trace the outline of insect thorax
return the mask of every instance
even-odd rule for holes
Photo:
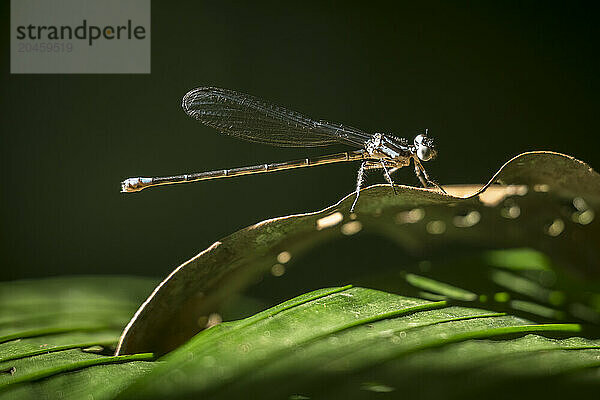
[[[390,163],[396,164],[398,167],[408,165],[412,154],[411,148],[406,139],[398,138],[391,136],[384,135],[380,133],[375,133],[365,144],[365,150],[371,157],[383,160]]]

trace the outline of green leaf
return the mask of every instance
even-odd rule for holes
[[[387,396],[411,398],[496,398],[566,397],[575,393],[597,395],[600,363],[600,295],[597,283],[600,229],[593,212],[600,207],[600,176],[583,163],[555,152],[524,153],[503,166],[486,187],[461,186],[448,187],[449,195],[403,186],[396,197],[387,186],[373,186],[362,191],[356,214],[349,213],[352,195],[320,212],[269,219],[226,237],[176,269],[153,290],[150,280],[129,278],[62,278],[0,284],[0,398],[158,398],[366,398]],[[379,269],[375,261],[348,275],[342,253],[336,253],[339,262],[325,265],[302,258],[311,248],[364,232],[385,236],[399,245]],[[272,284],[288,283],[283,292],[290,299],[300,278],[317,278],[331,268],[336,281],[356,284],[308,292],[271,308],[273,296],[245,297],[242,309],[230,301],[269,270]],[[248,310],[267,309],[241,320],[219,323],[228,306],[230,315],[251,315]],[[112,354],[119,333],[124,326],[117,355]],[[361,248],[353,247],[346,252],[351,255]],[[499,180],[507,186],[489,186]]]
[[[336,204],[321,211],[270,219],[238,231],[218,241],[173,271],[142,306],[120,340],[118,354],[150,352],[160,355],[175,349],[206,327],[211,315],[221,313],[226,303],[269,271],[281,276],[289,259],[297,259],[317,246],[364,232],[383,236],[398,244],[398,253],[404,258],[432,260],[449,257],[450,253],[479,251],[485,249],[521,248],[522,254],[490,253],[484,261],[499,266],[511,264],[513,269],[526,269],[532,273],[530,265],[537,265],[539,276],[548,278],[552,273],[544,274],[549,258],[561,266],[561,280],[566,270],[590,277],[599,277],[598,261],[600,257],[600,224],[594,218],[594,210],[600,209],[600,176],[586,164],[569,156],[551,152],[532,152],[519,155],[508,162],[494,175],[487,185],[446,187],[449,195],[426,189],[398,185],[396,196],[387,185],[376,185],[362,190],[355,214],[349,211],[355,195],[349,195]],[[413,282],[421,280],[421,296],[432,299],[439,295],[446,296],[473,272],[469,271],[454,284],[437,294],[428,289],[424,279],[413,276]],[[513,306],[553,317],[555,311],[532,306],[520,300]],[[471,289],[463,300],[473,299],[473,293],[511,301],[502,292],[482,293]],[[537,296],[551,296],[550,308],[562,303],[560,292],[539,292]],[[588,320],[597,317],[584,306],[571,310]],[[330,265],[340,275],[346,265]],[[515,256],[522,264],[513,263]],[[496,273],[497,283],[503,279]]]
[[[309,398],[366,398],[370,392],[397,392],[403,396],[419,395],[420,386],[414,383],[420,376],[438,387],[430,392],[438,397],[445,395],[446,387],[461,395],[473,393],[517,376],[526,382],[543,377],[549,380],[585,369],[600,366],[600,341],[579,338],[553,339],[552,336],[577,335],[581,329],[580,324],[539,324],[520,318],[479,308],[463,307],[396,295],[371,289],[344,287],[314,291],[243,320],[224,323],[203,331],[183,346],[163,358],[162,363],[127,390],[121,398],[249,398],[288,398],[299,395]],[[466,379],[461,375],[471,370],[480,377],[476,384],[464,386]]]
[[[148,279],[125,277],[74,277],[0,283],[0,372],[0,397],[21,399],[64,398],[111,398],[134,378],[148,371],[152,364],[146,361],[153,358],[152,354],[140,354],[117,357],[97,354],[97,350],[112,351],[124,326],[135,310],[152,289],[156,281]]]

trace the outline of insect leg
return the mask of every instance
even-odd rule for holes
[[[384,172],[384,176],[385,178],[391,186],[393,190],[394,194],[397,194],[397,191],[394,185],[394,183],[390,175],[390,173],[385,165],[385,164],[382,160],[381,165],[382,167]]]
[[[360,194],[360,190],[364,180],[366,161],[363,161],[358,171],[356,186],[356,196],[354,201],[350,209],[350,212],[353,212],[358,200]]]
[[[427,181],[424,176],[419,164],[415,161],[414,160],[414,165],[415,173],[424,188],[427,188],[428,186]]]
[[[442,192],[442,193],[447,194],[446,192],[437,182],[430,178],[427,172],[420,162],[416,159],[412,159],[414,160],[415,168],[415,172],[420,180],[424,187],[428,187],[427,185],[428,183],[434,186]]]

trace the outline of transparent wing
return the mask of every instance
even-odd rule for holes
[[[250,141],[284,147],[309,147],[324,146],[336,143],[342,143],[360,147],[372,136],[358,129],[324,121],[316,121],[290,110],[264,101],[252,96],[230,90],[210,87],[200,87],[192,90],[185,95],[182,102],[182,107],[187,114],[206,125],[214,128],[222,133]]]

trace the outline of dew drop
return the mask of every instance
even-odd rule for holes
[[[335,213],[329,215],[325,217],[318,219],[316,223],[316,230],[320,230],[334,226],[340,223],[343,219],[343,215],[339,212],[335,212]]]
[[[271,274],[276,277],[279,277],[285,274],[285,266],[281,264],[276,264],[271,267]]]
[[[283,264],[285,264],[290,261],[291,257],[291,253],[287,251],[282,251],[277,255],[277,259],[278,263]]]
[[[576,212],[572,214],[572,221],[582,225],[586,225],[590,223],[594,220],[595,216],[595,214],[593,210],[589,209],[588,210],[581,212]]]
[[[457,227],[462,228],[471,227],[475,225],[479,222],[481,218],[481,214],[477,211],[472,211],[464,216],[455,216],[453,219],[453,224]]]
[[[556,237],[560,235],[564,230],[565,226],[564,222],[560,219],[556,218],[545,230],[545,233],[549,235],[549,236]]]
[[[579,211],[582,212],[586,211],[589,208],[587,204],[583,198],[579,197],[575,197],[572,202],[574,207]]]
[[[446,231],[446,225],[444,221],[438,220],[434,220],[427,223],[426,228],[427,232],[431,234],[437,235],[442,234]]]
[[[362,229],[362,223],[358,221],[352,221],[342,225],[341,229],[341,233],[348,236],[353,235],[361,231]]]
[[[395,217],[396,223],[401,224],[411,224],[416,223],[423,219],[425,215],[425,211],[420,208],[416,208],[408,211],[399,212]]]
[[[500,211],[501,216],[508,219],[515,219],[519,217],[521,213],[521,210],[519,206],[515,204],[513,204],[502,208]]]

